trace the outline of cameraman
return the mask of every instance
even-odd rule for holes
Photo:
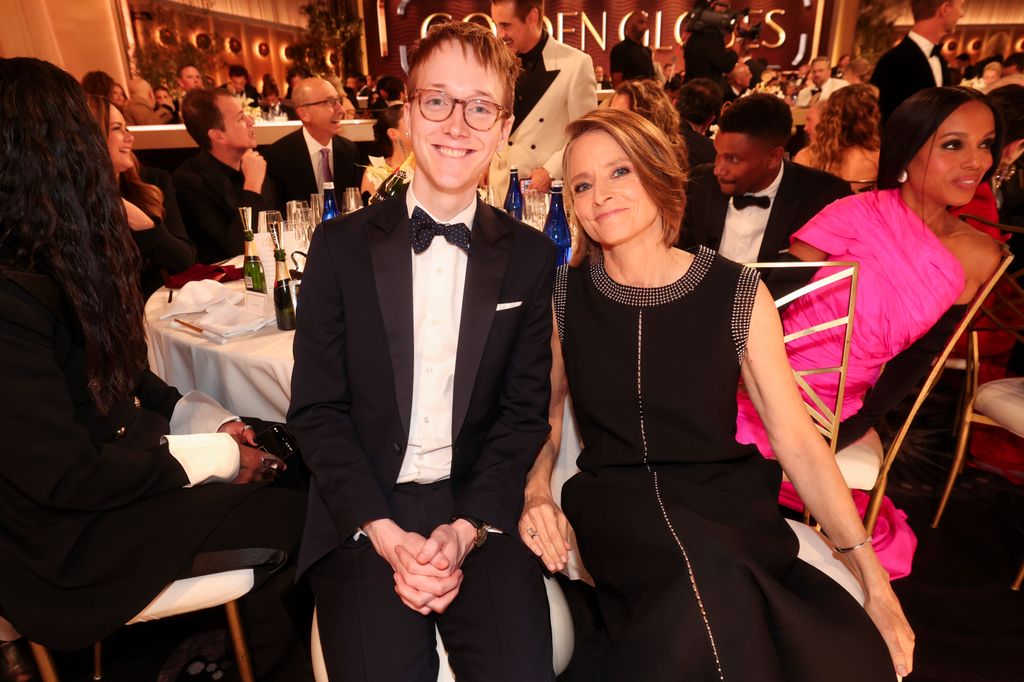
[[[732,71],[738,60],[738,52],[727,48],[722,29],[711,26],[704,26],[691,33],[684,45],[684,55],[686,67],[684,83],[697,78],[707,78],[724,87],[724,75]],[[736,44],[742,43],[738,38]]]

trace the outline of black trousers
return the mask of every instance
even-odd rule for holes
[[[345,542],[318,562],[308,571],[317,603],[319,631],[329,678],[334,682],[436,682],[438,671],[435,625],[440,632],[458,682],[548,682],[553,680],[550,620],[540,564],[517,537],[492,533],[482,547],[471,550],[463,565],[464,578],[459,593],[445,613],[423,616],[404,605],[394,590],[393,570],[366,539]],[[404,484],[397,487],[391,501],[395,520],[403,529],[427,536],[440,524],[448,522],[454,507],[450,482],[444,481],[428,485]]]

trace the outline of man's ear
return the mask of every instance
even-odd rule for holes
[[[776,146],[771,148],[769,152],[770,163],[772,168],[778,168],[782,163],[785,157],[785,148],[782,146]]]
[[[211,142],[222,142],[224,138],[225,131],[220,129],[212,128],[207,131],[208,138]]]

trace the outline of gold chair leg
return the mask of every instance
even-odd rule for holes
[[[864,524],[868,535],[872,534],[874,530],[887,487],[887,475],[881,475],[876,482],[875,488],[872,491],[868,506],[865,513]]]
[[[43,646],[30,641],[30,647],[36,662],[40,678],[44,682],[59,682],[55,665],[47,649]]]
[[[956,480],[966,457],[966,451],[970,433],[970,412],[968,411],[962,422],[957,440],[954,458],[942,497],[935,515],[931,524],[931,528],[937,528],[946,507]]]
[[[96,642],[93,646],[93,656],[94,668],[92,678],[94,680],[99,681],[103,679],[102,659],[102,642]]]
[[[225,604],[230,634],[239,671],[241,682],[255,682],[248,650],[246,644],[237,602],[232,601]]]
[[[1021,586],[1024,581],[1024,561],[1022,561],[1021,566],[1016,577],[1014,582],[1010,588],[1015,591],[1020,591]]]

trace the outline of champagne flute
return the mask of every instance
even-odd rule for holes
[[[353,187],[344,188],[342,209],[344,214],[350,213],[362,208],[362,200],[360,195],[359,188]]]

